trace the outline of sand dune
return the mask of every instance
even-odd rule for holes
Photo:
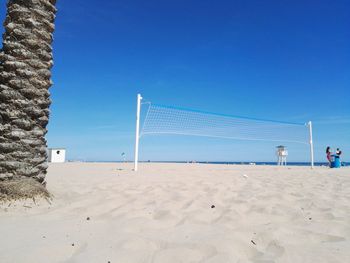
[[[290,167],[184,164],[141,164],[139,173],[131,172],[131,164],[93,163],[67,163],[63,164],[51,164],[47,178],[49,191],[55,196],[51,204],[41,201],[36,205],[31,202],[0,205],[0,262],[52,262],[160,262],[257,262],[349,262],[350,254],[350,168],[336,170],[318,166],[315,170],[304,167]]]

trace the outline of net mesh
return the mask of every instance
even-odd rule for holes
[[[274,142],[292,142],[305,144],[308,143],[308,132],[306,124],[283,122],[274,121],[219,114],[182,108],[154,104],[150,104],[143,125],[140,136],[148,135],[165,134],[202,136],[232,139],[247,140],[276,141]]]

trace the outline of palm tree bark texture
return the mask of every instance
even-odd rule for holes
[[[0,181],[14,180],[32,178],[39,182],[44,183],[47,167],[47,145],[45,137],[47,131],[46,127],[49,119],[49,107],[51,103],[49,89],[52,84],[51,79],[51,69],[53,65],[52,45],[56,10],[56,0],[8,0],[7,5],[7,12],[4,24],[3,44],[0,54]]]

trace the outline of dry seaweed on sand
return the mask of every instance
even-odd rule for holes
[[[33,199],[35,204],[35,200],[34,198],[38,197],[42,197],[48,200],[51,196],[43,184],[39,182],[32,178],[20,178],[22,179],[10,180],[0,181],[0,201],[8,201],[24,199]]]

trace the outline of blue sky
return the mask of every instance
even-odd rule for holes
[[[322,1],[180,1],[116,1],[76,0],[72,1],[59,1],[54,46],[55,65],[53,69],[53,78],[51,116],[47,138],[50,147],[67,147],[68,159],[95,160],[121,160],[121,153],[125,151],[127,159],[132,159],[133,152],[135,108],[136,95],[139,91],[147,100],[157,103],[182,106],[214,112],[296,122],[314,121],[315,161],[325,161],[324,153],[326,145],[343,148],[345,161],[350,161],[350,15],[350,1]],[[274,161],[274,143],[191,137],[162,136],[158,137],[144,137],[141,142],[141,160],[161,160]],[[288,144],[291,161],[308,161],[308,147]],[[5,6],[4,0],[1,4],[0,19],[4,20]]]

